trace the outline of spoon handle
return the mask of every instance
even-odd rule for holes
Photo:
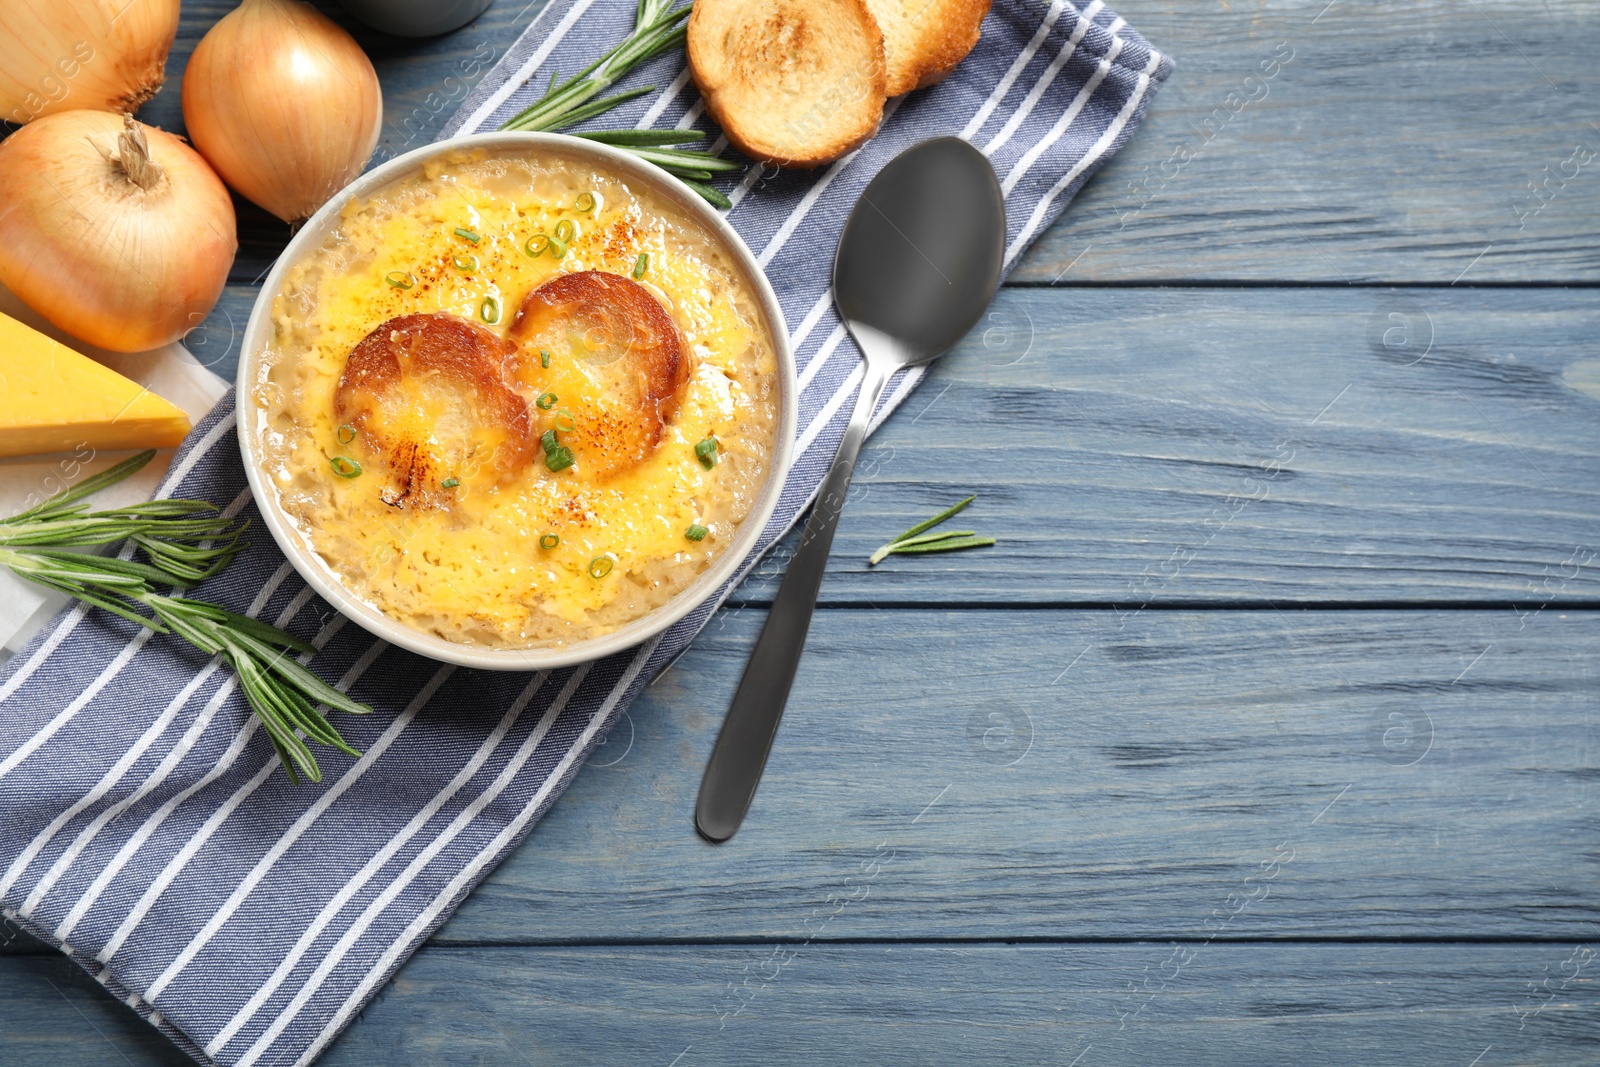
[[[849,488],[853,470],[873,412],[887,382],[891,370],[868,359],[863,383],[848,427],[746,669],[706,769],[694,817],[701,836],[718,843],[734,835],[747,812],[760,779],[800,661],[834,534]]]

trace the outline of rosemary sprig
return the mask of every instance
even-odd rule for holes
[[[599,95],[644,61],[682,46],[686,34],[684,23],[691,6],[672,9],[673,0],[640,0],[633,33],[594,63],[563,83],[555,74],[545,95],[502,125],[505,130],[558,131],[595,117],[629,100],[654,91],[654,86],[631,90],[603,98]],[[703,132],[691,130],[601,130],[574,134],[622,149],[673,174],[703,198],[722,209],[732,206],[728,198],[709,184],[715,174],[743,170],[743,166],[709,152],[663,148],[703,139]]]
[[[218,516],[213,505],[193,500],[163,500],[93,513],[77,501],[119,481],[145,466],[154,455],[153,449],[130,458],[28,510],[0,521],[0,564],[28,581],[56,590],[161,633],[175,633],[209,656],[222,656],[233,669],[248,700],[274,746],[290,779],[298,784],[300,773],[318,783],[322,772],[303,738],[359,756],[327,721],[319,705],[358,715],[372,710],[324,682],[303,665],[317,649],[281,629],[203,601],[157,591],[160,586],[190,587],[220,572],[246,546],[241,537],[247,524]],[[124,543],[143,552],[144,561],[73,550]]]
[[[882,546],[869,557],[869,565],[875,565],[892,554],[921,554],[991,546],[997,543],[994,538],[976,535],[975,531],[966,530],[925,533],[966,509],[975,499],[975,495],[962,500],[934,516],[915,525],[888,543]]]
[[[501,128],[511,130],[552,131],[582,120],[573,115],[642,62],[683,45],[686,34],[685,22],[691,10],[690,5],[671,10],[672,0],[641,0],[632,33],[588,67],[558,85],[553,78],[551,89],[543,97],[508,120]],[[611,98],[610,106],[646,92],[653,91],[653,87]],[[592,117],[600,111],[593,111],[582,117]]]

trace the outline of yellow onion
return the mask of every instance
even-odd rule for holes
[[[235,217],[228,191],[202,158],[177,137],[106,111],[68,111],[35,120],[0,144],[0,282],[60,329],[93,345],[117,351],[142,351],[174,341],[204,320],[221,293],[237,248]]]
[[[0,0],[0,118],[19,124],[65,110],[90,109],[132,113],[163,85],[165,62],[176,33],[179,17],[179,0]]]
[[[207,33],[195,50],[184,73],[182,100],[187,131],[195,147],[234,190],[292,225],[301,222],[359,174],[375,149],[382,121],[381,87],[371,63],[350,35],[309,5],[293,0],[246,0]]]

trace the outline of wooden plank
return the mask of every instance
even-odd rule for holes
[[[1254,1064],[1317,1063],[1498,1065],[1591,1063],[1600,1025],[1591,945],[1242,945],[1217,942],[1207,945],[799,945],[424,949],[319,1062],[328,1066],[384,1064],[493,1065],[634,1063],[685,1066],[870,1062],[890,1067],[936,1063],[1023,1063],[1084,1067],[1116,1063]],[[177,1065],[189,1062],[63,959],[0,959],[0,1050],[15,1063]]]
[[[1593,281],[1599,262],[1600,129],[1589,105],[1600,89],[1600,10],[1584,0],[1554,0],[1534,6],[1503,0],[1435,0],[1382,7],[1317,0],[1248,4],[1123,0],[1112,6],[1179,63],[1135,138],[1111,161],[1023,261],[1013,280],[1045,283],[1249,280],[1347,282]]]
[[[1248,893],[1260,901],[1226,924],[1230,937],[1586,937],[1599,915],[1592,844],[1600,765],[1600,705],[1593,682],[1600,613],[1546,611],[1521,630],[1510,611],[1020,612],[826,610],[818,613],[789,709],[747,824],[729,844],[713,848],[695,837],[690,820],[700,774],[765,612],[727,612],[634,707],[524,847],[493,874],[438,936],[446,943],[806,937],[820,911],[859,895],[826,930],[831,938],[1200,938]],[[1264,889],[1262,871],[1282,869]]]
[[[1045,283],[1252,280],[1427,282],[1592,281],[1600,264],[1600,212],[1595,211],[1600,132],[1584,103],[1600,94],[1600,11],[1584,0],[1551,0],[1535,9],[1509,0],[1427,0],[1373,15],[1364,5],[1298,0],[1271,5],[1197,5],[1158,0],[1126,0],[1116,10],[1180,63],[1135,139],[1111,162],[1019,267],[1015,281]],[[501,0],[469,28],[424,42],[400,41],[357,27],[331,6],[372,55],[385,89],[386,117],[380,158],[431,140],[466,91],[543,5]],[[182,129],[177,84],[195,42],[231,3],[207,0],[185,6],[182,33],[168,65],[169,85],[140,115],[167,129]],[[259,277],[288,237],[287,228],[253,207],[241,213],[242,250],[233,278],[242,283]]]
[[[1600,294],[1586,290],[1141,290],[1003,291],[985,323],[960,345],[867,445],[834,547],[822,599],[832,603],[1124,603],[1496,601],[1530,612],[1542,605],[1595,601],[1600,588],[1600,366],[1591,341],[1600,331]],[[995,549],[865,564],[873,549],[919,520],[973,491],[980,499],[959,523],[1002,539]],[[197,354],[225,351],[249,317],[250,291],[231,287],[216,322],[229,324],[190,341]],[[743,601],[769,600],[792,550],[793,540],[776,551],[737,594]]]

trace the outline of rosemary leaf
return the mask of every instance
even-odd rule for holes
[[[973,536],[971,537],[943,538],[931,542],[916,544],[897,543],[889,546],[889,554],[922,554],[992,546],[997,543],[994,538]]]
[[[155,456],[155,449],[149,449],[135,455],[94,476],[86,479],[75,486],[56,494],[36,507],[3,520],[3,524],[15,524],[30,520],[43,513],[57,511],[74,502],[122,480],[141,469]]]
[[[269,624],[201,600],[158,592],[158,588],[191,586],[221,571],[245,546],[242,536],[247,524],[219,516],[213,506],[200,501],[164,500],[94,513],[75,501],[126,477],[144,466],[155,453],[146,451],[22,513],[0,521],[0,564],[24,579],[58,591],[158,633],[174,633],[207,655],[223,657],[235,672],[242,691],[272,743],[290,780],[321,781],[321,772],[305,738],[359,757],[325,718],[319,705],[357,715],[371,710],[317,677],[304,664],[317,652],[315,646]],[[130,548],[120,556],[105,556],[82,550],[126,543]],[[127,558],[136,548],[144,559]]]
[[[976,536],[974,531],[966,530],[925,533],[967,508],[976,499],[973,494],[932,517],[912,527],[875,551],[869,558],[869,566],[875,565],[892,554],[919,554],[988,546],[996,543],[992,538]]]
[[[975,494],[964,499],[947,509],[905,531],[894,539],[894,544],[917,535],[938,525],[964,510],[975,500]]]
[[[732,208],[732,202],[723,193],[711,186],[695,180],[679,178],[686,186],[717,208],[726,210]]]
[[[573,136],[621,147],[655,147],[687,143],[705,139],[706,135],[703,131],[691,129],[672,129],[664,130],[642,129],[619,129],[615,130],[584,131],[576,132]]]

